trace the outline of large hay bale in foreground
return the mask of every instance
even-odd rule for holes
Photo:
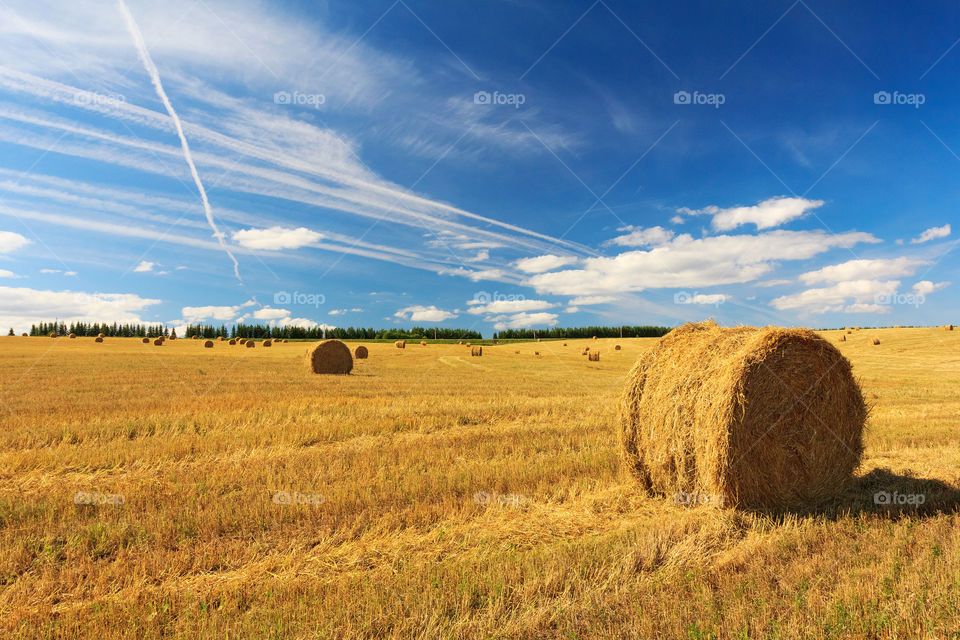
[[[313,373],[318,374],[349,374],[353,366],[353,359],[349,349],[342,341],[330,339],[321,342],[307,351],[307,363]]]
[[[206,340],[203,344],[204,348],[213,348],[214,346],[214,342],[210,340]]]
[[[471,347],[471,357],[476,356],[478,357],[482,356],[482,346],[473,346],[475,347]]]
[[[396,348],[403,349],[405,349],[405,341],[403,340],[399,340],[395,342],[395,344]]]
[[[867,409],[848,360],[832,345],[811,330],[749,327],[721,328],[712,322],[685,325],[670,332],[637,361],[630,373],[620,401],[619,416],[623,457],[628,468],[644,488],[655,493],[686,492],[728,506],[779,508],[814,504],[845,489],[863,454],[862,435]]]
[[[364,359],[368,358],[368,351],[367,347],[361,345],[356,348],[354,354],[355,358],[360,359]]]

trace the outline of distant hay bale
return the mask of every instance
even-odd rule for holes
[[[543,339],[539,338],[537,340],[538,344],[540,342],[542,342],[542,340]]]
[[[565,341],[563,344],[564,347],[568,345],[567,344]]]
[[[466,346],[471,346],[471,343],[470,342],[466,342]]]
[[[283,339],[282,342],[283,343],[288,343],[288,340],[287,339]]]
[[[584,351],[586,352],[589,352],[590,350],[590,348],[588,347],[584,347]]]
[[[247,340],[243,343],[245,348],[255,348],[255,342],[252,340]]]
[[[521,353],[520,350],[515,350],[515,354],[519,354]]]
[[[845,342],[846,340],[846,335],[844,334],[842,334],[839,339],[840,342]]]
[[[236,345],[237,343],[238,342],[234,339],[230,339],[232,340],[229,340],[228,345]]]
[[[614,349],[617,351],[619,351],[621,350],[621,346],[619,345],[615,345]]]
[[[311,371],[316,374],[349,374],[353,366],[353,359],[349,349],[343,342],[334,339],[324,340],[307,351],[307,362]]]
[[[75,333],[70,333],[68,336],[69,339],[74,339],[77,337]]]
[[[158,338],[153,341],[153,345],[156,346],[161,346],[164,342],[163,338]]]
[[[872,344],[874,345],[878,345],[880,344],[880,340],[878,338],[874,337],[872,340]]]
[[[243,338],[241,338],[237,340],[237,343],[240,345],[244,345],[247,340]]]
[[[140,341],[144,344],[149,344],[150,342],[150,338],[146,337],[145,337]]]
[[[55,332],[50,332],[49,335],[50,338],[57,338],[58,336],[59,335]]]
[[[459,342],[456,344],[461,345],[465,344],[463,342],[463,341],[457,341]]]
[[[22,332],[22,337],[29,337],[28,334],[29,333],[24,332],[23,334]]]
[[[395,342],[395,344],[396,348],[401,349],[405,349],[406,344],[404,340],[399,340]]]
[[[476,347],[471,347],[471,356],[476,356],[478,357],[482,356],[482,346],[474,346]]]
[[[101,343],[104,341],[103,337],[99,337],[99,336],[95,338],[95,342],[97,343]]]
[[[600,353],[596,351],[594,352],[590,352],[588,355],[588,361],[599,361],[600,357]]]
[[[197,335],[193,335],[192,338],[194,340],[199,340],[199,336]]]
[[[355,348],[354,357],[357,359],[364,359],[368,358],[368,350],[366,346],[361,345]]]
[[[102,338],[106,337],[105,336],[103,333],[98,333],[97,337]]]
[[[270,340],[264,340],[262,344],[263,347],[271,347],[272,345],[272,341]]]
[[[422,346],[427,346],[427,342],[425,341],[421,341],[420,344]]]
[[[670,332],[636,362],[628,377],[619,405],[622,451],[625,464],[644,489],[660,494],[680,491],[710,496],[725,505],[776,509],[814,504],[845,489],[863,453],[862,435],[867,409],[848,360],[832,345],[809,329],[755,328],[749,327],[721,328],[710,322],[685,325]]]
[[[592,338],[593,340],[597,340],[598,338],[597,336],[593,336]]]
[[[214,342],[210,340],[206,340],[203,344],[204,348],[213,348],[214,344]]]
[[[846,332],[846,334],[852,334],[852,331],[849,329],[847,329]]]
[[[177,339],[176,336],[172,335],[171,334],[168,338],[164,338],[172,341]]]
[[[540,352],[539,351],[535,351],[534,354],[536,356],[540,356]]]
[[[954,328],[952,324],[949,324],[945,327],[947,331],[953,331]]]
[[[223,341],[225,340],[224,336],[218,336],[217,340],[219,341]]]

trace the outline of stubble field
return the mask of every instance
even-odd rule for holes
[[[13,637],[516,638],[662,637],[667,638],[839,638],[960,637],[960,331],[921,328],[855,331],[839,344],[840,331],[823,332],[851,361],[872,409],[860,477],[846,494],[813,513],[768,514],[677,504],[672,497],[642,496],[620,466],[615,407],[627,370],[654,339],[609,339],[485,346],[479,359],[461,345],[374,344],[348,377],[307,374],[302,342],[249,349],[182,339],[156,347],[136,340],[0,337],[0,635]],[[877,491],[924,497],[896,507],[874,503]],[[585,345],[602,353],[599,363],[580,355]]]

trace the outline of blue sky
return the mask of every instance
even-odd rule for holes
[[[824,326],[956,323],[958,308],[951,284],[958,265],[953,229],[959,184],[960,12],[947,1],[884,7],[811,1],[756,3],[503,2],[218,2],[213,0],[127,1],[131,24],[119,3],[33,0],[0,4],[0,326],[22,329],[39,320],[140,321],[173,325],[243,321],[314,326],[461,326],[482,330],[598,324],[673,324],[712,317],[723,323]],[[198,186],[158,86],[168,95],[197,170]],[[198,185],[209,196],[208,220]]]

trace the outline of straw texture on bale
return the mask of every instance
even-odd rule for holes
[[[404,340],[399,340],[395,342],[395,344],[396,348],[403,349],[405,349],[405,344],[406,344]]]
[[[749,327],[721,328],[710,322],[685,325],[670,332],[636,362],[627,379],[618,410],[624,463],[645,490],[660,494],[681,491],[715,496],[723,505],[774,509],[814,504],[845,489],[863,453],[862,435],[867,409],[848,360],[831,344],[808,329],[755,328]]]
[[[368,358],[368,351],[367,347],[361,345],[356,348],[354,354],[355,358],[360,359],[364,359]]]
[[[255,348],[255,344],[253,340],[248,340],[243,343],[245,348]]]
[[[162,345],[164,341],[163,338],[158,338],[153,341],[154,346],[160,346]]]
[[[599,352],[594,351],[596,352],[590,352],[588,355],[588,361],[599,361],[600,357],[600,356]]]
[[[476,357],[482,356],[482,346],[474,346],[476,347],[471,347],[471,356],[478,356]]]
[[[307,351],[307,363],[313,373],[318,374],[349,374],[353,366],[353,359],[349,349],[343,342],[334,339],[324,340]]]
[[[101,343],[103,342],[103,338],[98,336],[98,337],[95,338],[95,342],[97,343]]]
[[[213,348],[214,344],[214,342],[210,340],[208,340],[203,343],[204,348]]]
[[[144,344],[149,344],[150,342],[150,338],[146,337],[145,337],[140,341]]]

